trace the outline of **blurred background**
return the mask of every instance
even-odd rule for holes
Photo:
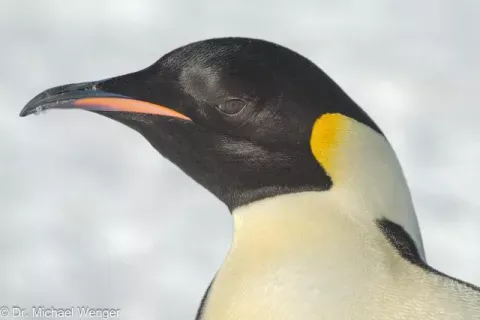
[[[373,0],[355,1],[293,1],[280,4],[273,0],[218,1],[143,0],[127,1],[107,0],[60,1],[0,0],[0,305],[37,305],[63,307],[82,305],[107,308],[121,308],[121,319],[193,319],[203,293],[228,250],[232,234],[231,220],[226,207],[163,158],[137,133],[118,123],[90,113],[78,111],[51,112],[37,117],[19,118],[18,113],[29,99],[46,88],[66,83],[100,79],[141,69],[176,47],[200,39],[221,36],[247,36],[267,39],[289,47],[312,59],[348,92],[378,123],[392,143],[403,165],[415,202],[428,260],[437,269],[480,286],[480,209],[479,184],[480,142],[479,109],[480,4],[468,0],[420,1]]]

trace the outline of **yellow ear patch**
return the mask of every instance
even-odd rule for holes
[[[351,119],[339,113],[327,113],[319,117],[314,123],[310,140],[310,144],[311,150],[316,159],[325,170],[330,177],[334,180],[336,164],[335,166],[339,147],[344,141],[344,139],[349,130],[349,127],[351,123]]]

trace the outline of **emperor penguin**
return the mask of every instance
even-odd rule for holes
[[[233,242],[223,264],[216,274],[201,302],[196,320],[337,320],[480,319],[480,288],[444,274],[427,265],[413,203],[403,172],[391,145],[378,126],[337,84],[309,59],[283,46],[265,40],[235,37],[202,40],[185,45],[166,54],[153,64],[139,71],[103,80],[58,86],[38,94],[23,109],[20,115],[25,116],[44,109],[84,109],[117,121],[139,132],[157,151],[223,202],[231,212],[234,223]]]

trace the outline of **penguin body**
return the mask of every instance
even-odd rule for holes
[[[399,163],[388,141],[373,120],[320,69],[309,60],[286,48],[266,41],[243,38],[220,38],[196,42],[174,50],[144,70],[106,80],[56,87],[39,94],[26,105],[20,114],[24,116],[43,108],[73,108],[86,109],[122,123],[138,131],[164,156],[225,203],[232,213],[234,224],[234,238],[230,251],[203,298],[197,317],[202,320],[311,319],[480,319],[480,290],[476,287],[438,272],[426,264],[421,237],[408,187]]]
[[[323,206],[330,201],[325,194],[307,192],[300,195],[296,194],[282,195],[275,199],[263,200],[234,212],[235,228],[234,243],[223,265],[218,272],[206,298],[199,319],[357,319],[361,320],[394,319],[480,319],[479,292],[473,288],[405,260],[386,239],[380,228],[374,224],[362,225],[343,216],[335,205],[319,210],[311,206],[316,203]],[[316,245],[305,246],[306,241]]]

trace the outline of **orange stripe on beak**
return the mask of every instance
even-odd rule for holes
[[[190,121],[192,120],[190,118],[176,111],[163,106],[143,101],[125,98],[105,97],[92,97],[90,98],[82,98],[73,102],[73,105],[86,108],[90,107],[94,108],[96,107],[106,111],[122,111],[138,113],[151,114],[172,117]]]

